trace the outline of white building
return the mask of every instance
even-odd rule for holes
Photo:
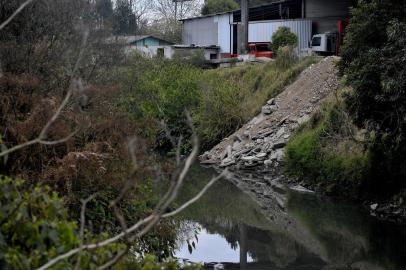
[[[271,42],[273,33],[281,26],[289,27],[298,37],[298,52],[307,51],[309,42],[313,34],[331,31],[337,31],[338,22],[344,20],[348,20],[350,7],[353,3],[353,0],[284,0],[265,5],[249,8],[249,43],[260,42]],[[183,20],[183,28],[182,32],[183,44],[193,44],[201,46],[209,46],[214,45],[220,47],[220,52],[224,58],[237,52],[238,36],[241,19],[241,11],[237,10],[229,12],[186,19]]]

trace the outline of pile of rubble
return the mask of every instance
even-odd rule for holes
[[[235,171],[240,170],[271,171],[277,170],[284,158],[284,148],[292,134],[299,126],[310,119],[310,114],[319,108],[322,100],[330,94],[338,89],[339,85],[339,80],[335,66],[336,57],[327,57],[305,70],[294,83],[289,86],[277,97],[268,101],[262,109],[261,113],[256,117],[231,136],[225,139],[218,145],[211,150],[203,154],[200,158],[201,164],[212,165],[221,168],[228,168]]]

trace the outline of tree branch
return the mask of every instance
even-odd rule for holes
[[[2,29],[7,26],[14,18],[15,17],[27,6],[32,2],[35,0],[27,0],[21,5],[20,6],[9,18],[0,25],[0,30],[4,30]]]

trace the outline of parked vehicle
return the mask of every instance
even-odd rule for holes
[[[313,36],[311,42],[309,42],[309,46],[313,52],[322,55],[339,55],[341,46],[343,43],[345,34],[345,30],[348,24],[348,21],[339,20],[337,26],[337,32],[328,32],[321,34],[317,34]]]
[[[253,55],[258,58],[258,57],[273,58],[273,53],[270,48],[270,43],[250,43],[248,46],[250,55]]]
[[[314,52],[321,55],[333,55],[337,54],[337,33],[326,33],[322,34],[317,34],[312,37],[312,40],[310,44],[310,47],[312,50]]]

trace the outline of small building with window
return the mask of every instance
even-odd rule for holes
[[[136,35],[132,36],[115,36],[108,39],[108,42],[119,44],[123,45],[125,48],[125,52],[128,54],[136,50],[141,53],[148,57],[153,57],[158,56],[170,58],[172,55],[172,48],[171,46],[175,43],[150,35]]]

